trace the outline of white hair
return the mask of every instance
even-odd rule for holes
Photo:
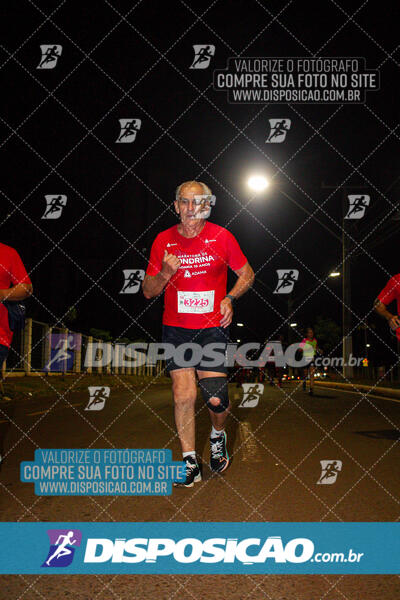
[[[204,183],[203,182],[195,181],[188,181],[181,183],[176,189],[176,193],[175,198],[177,202],[179,200],[182,188],[191,184],[196,184],[201,186],[205,195],[212,195],[211,189]]]

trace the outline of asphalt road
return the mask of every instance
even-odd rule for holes
[[[112,390],[102,411],[85,411],[89,394],[80,392],[39,399],[30,398],[0,405],[0,428],[4,458],[0,473],[0,508],[2,521],[395,521],[399,519],[400,403],[320,388],[312,398],[289,383],[283,389],[267,386],[255,408],[239,408],[243,392],[232,384],[230,391],[233,408],[227,431],[232,464],[223,476],[212,476],[208,468],[210,419],[199,398],[197,406],[197,450],[203,458],[203,481],[190,489],[175,489],[170,497],[39,497],[34,495],[33,484],[19,482],[20,461],[32,460],[35,448],[171,448],[175,460],[180,460],[179,444],[175,433],[170,387],[145,384],[147,389],[139,388]],[[210,576],[13,576],[0,577],[4,598],[71,597],[79,599],[184,598],[211,600],[215,598],[287,600],[387,600],[400,596],[400,578],[396,576],[250,576],[244,575]],[[341,461],[342,467],[335,482],[329,485],[319,485],[322,460]]]

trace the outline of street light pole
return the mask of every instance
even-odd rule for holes
[[[345,218],[347,211],[347,195],[350,190],[365,189],[365,185],[351,185],[342,187],[342,374],[344,378],[348,379],[353,377],[353,367],[349,365],[349,361],[353,348],[353,342],[351,330],[351,263],[348,257],[351,245],[348,233],[350,225]],[[338,186],[322,184],[322,188],[338,190]]]
[[[353,367],[349,365],[349,360],[353,350],[353,341],[351,331],[351,263],[347,258],[350,248],[349,237],[347,233],[349,225],[345,217],[347,210],[347,193],[346,188],[343,188],[342,205],[342,294],[342,356],[343,360],[342,369],[342,374],[344,378],[349,379],[353,377]]]
[[[287,299],[288,309],[288,324],[287,322],[288,330],[288,334],[287,339],[289,347],[292,343],[293,337],[293,330],[290,324],[291,318],[293,311],[294,300],[292,294],[289,294]],[[289,366],[288,372],[289,376],[293,376],[293,367]]]

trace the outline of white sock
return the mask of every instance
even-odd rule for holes
[[[195,461],[197,464],[196,453],[193,449],[193,451],[183,452],[182,454],[184,459],[188,456],[192,456],[192,457]]]
[[[211,432],[210,437],[213,438],[221,436],[224,432],[224,429],[220,430],[216,430],[213,425],[212,428]]]

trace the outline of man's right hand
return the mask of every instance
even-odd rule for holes
[[[393,315],[388,321],[390,327],[394,330],[398,329],[400,326],[400,320],[398,316],[397,315]]]
[[[181,265],[181,261],[174,255],[169,253],[165,249],[164,256],[162,262],[162,267],[161,271],[162,275],[170,279],[177,271]]]

